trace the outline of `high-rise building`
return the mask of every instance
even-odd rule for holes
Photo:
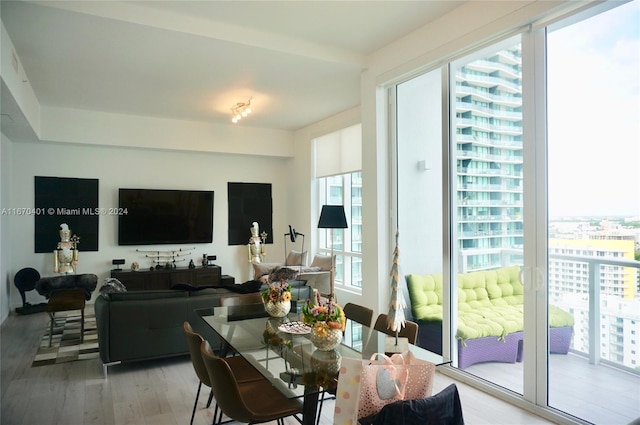
[[[457,219],[458,250],[461,254],[460,272],[488,269],[515,262],[510,260],[511,250],[523,247],[522,195],[523,189],[522,86],[521,51],[519,44],[489,56],[473,61],[458,69],[456,73],[456,105]]]

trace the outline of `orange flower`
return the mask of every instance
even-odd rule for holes
[[[338,329],[342,330],[343,327],[341,322],[329,321],[331,322],[327,322],[329,328],[334,329]]]

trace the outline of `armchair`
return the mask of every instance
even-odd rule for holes
[[[316,254],[312,262],[309,266],[305,266],[306,262],[307,252],[294,251],[290,251],[284,264],[280,263],[267,263],[253,264],[254,272],[254,279],[267,283],[270,274],[278,267],[286,267],[298,272],[295,280],[303,280],[307,282],[307,286],[317,290],[323,295],[330,293],[331,256]]]

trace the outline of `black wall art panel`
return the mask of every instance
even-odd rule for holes
[[[273,244],[272,211],[272,188],[271,184],[250,183],[236,183],[228,182],[228,219],[229,223],[228,236],[228,245],[244,245],[248,244],[251,233],[252,222],[258,222],[260,234],[264,231],[268,233],[266,243]]]
[[[64,223],[68,225],[72,235],[76,235],[80,238],[78,247],[79,251],[98,251],[98,230],[100,211],[98,207],[98,179],[47,177],[35,176],[35,208],[39,213],[35,215],[35,253],[52,253],[57,247],[60,240],[60,225]]]

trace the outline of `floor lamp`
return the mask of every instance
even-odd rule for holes
[[[287,248],[287,236],[289,236],[291,243],[295,243],[297,239],[297,236],[302,236],[302,245],[300,253],[299,273],[302,273],[302,269],[304,265],[305,260],[304,249],[305,239],[305,235],[296,231],[290,224],[289,227],[289,232],[284,234],[285,258],[285,265],[286,263],[288,253]]]
[[[322,208],[318,224],[318,228],[323,229],[331,229],[331,261],[330,284],[330,289],[331,293],[329,294],[330,300],[335,298],[334,288],[335,269],[333,249],[334,241],[334,229],[344,229],[348,228],[344,209],[343,205],[323,205]]]

